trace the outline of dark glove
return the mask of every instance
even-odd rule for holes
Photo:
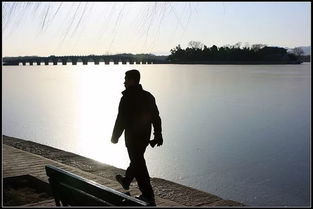
[[[155,138],[152,140],[150,142],[151,147],[153,148],[155,145],[160,146],[163,144],[163,138],[161,134],[155,134]]]
[[[112,137],[111,140],[112,143],[114,144],[118,143],[118,138],[116,138]]]
[[[153,149],[154,147],[157,143],[155,139],[152,140],[148,143],[150,144]]]

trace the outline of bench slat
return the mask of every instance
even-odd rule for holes
[[[47,175],[55,197],[56,204],[59,205],[57,201],[62,201],[62,204],[75,205],[79,205],[83,204],[85,206],[103,205],[130,206],[147,206],[148,203],[125,194],[87,179],[51,165],[46,165],[45,167]]]
[[[62,183],[59,184],[59,189],[60,191],[63,195],[63,201],[67,203],[67,205],[76,206],[91,206],[89,205],[98,206],[113,206],[113,205],[109,203],[85,192],[75,188],[69,185]]]

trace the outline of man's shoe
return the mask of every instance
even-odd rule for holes
[[[116,175],[115,177],[116,179],[122,186],[125,190],[129,190],[129,185],[126,185],[124,182],[124,177],[123,177],[120,175]]]
[[[156,206],[155,199],[154,197],[150,198],[145,197],[142,195],[138,196],[135,196],[135,198],[136,198],[143,201],[148,203],[148,206]]]

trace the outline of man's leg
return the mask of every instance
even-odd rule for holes
[[[130,164],[126,171],[125,178],[124,177],[124,182],[126,185],[130,185],[133,180],[135,176],[135,172],[134,167],[132,162],[130,162]]]
[[[138,184],[138,186],[144,197],[150,199],[154,199],[154,193],[150,182],[150,178],[144,157],[144,153],[146,149],[146,146],[138,146],[134,147],[127,147],[131,163],[131,165],[129,171],[129,176],[133,175],[136,179]]]
[[[128,190],[131,183],[135,177],[135,171],[134,166],[131,159],[130,162],[130,163],[127,169],[126,170],[125,177],[124,177],[120,175],[116,175],[116,180],[122,185],[125,190]],[[130,150],[128,149],[129,158],[132,159],[133,153],[130,153]]]

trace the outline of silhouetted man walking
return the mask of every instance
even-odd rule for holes
[[[147,202],[151,205],[155,205],[155,199],[153,190],[150,182],[150,178],[144,157],[146,147],[150,144],[153,148],[157,143],[157,147],[163,144],[163,140],[161,131],[161,121],[155,99],[149,92],[145,91],[139,83],[140,79],[140,73],[136,70],[130,70],[125,73],[125,81],[124,83],[126,90],[122,92],[123,95],[120,101],[118,113],[113,132],[111,140],[112,143],[117,143],[119,138],[125,129],[125,142],[128,152],[130,160],[130,164],[126,171],[126,176],[117,175],[116,178],[118,182],[122,185],[125,190],[128,190],[130,184],[134,178],[136,178],[139,188],[142,193],[138,198]],[[154,129],[154,139],[150,142],[151,130],[152,124]]]

